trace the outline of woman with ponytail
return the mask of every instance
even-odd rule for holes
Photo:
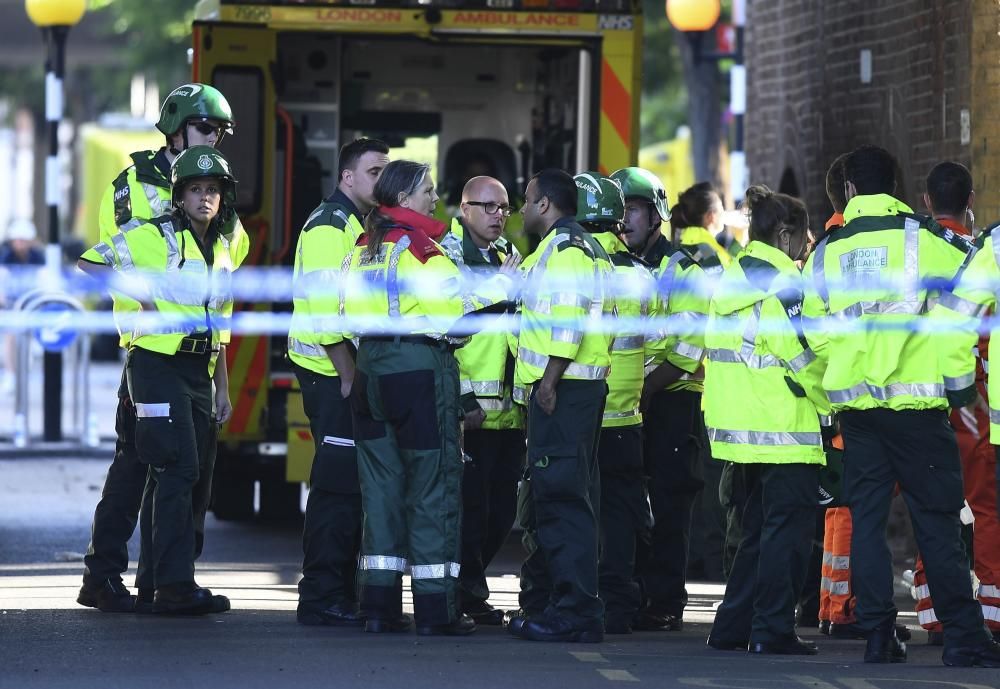
[[[819,415],[829,415],[829,403],[822,388],[822,372],[801,331],[802,280],[796,262],[806,258],[810,241],[807,212],[801,201],[756,185],[747,191],[746,200],[750,213],[750,243],[722,276],[712,300],[706,334],[707,364],[705,383],[705,418],[714,458],[735,463],[748,493],[742,518],[743,535],[707,645],[720,650],[748,650],[752,653],[814,655],[817,647],[795,636],[795,606],[805,582],[815,522],[819,469],[825,462]]]
[[[687,250],[705,271],[710,274],[720,272],[732,262],[732,256],[715,237],[724,230],[723,215],[724,211],[721,198],[709,182],[700,182],[687,189],[679,195],[677,204],[671,209],[670,220],[674,243]]]

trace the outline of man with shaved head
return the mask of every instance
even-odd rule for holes
[[[503,612],[490,605],[485,570],[504,542],[514,522],[517,486],[525,453],[524,409],[512,402],[514,359],[507,338],[508,326],[474,334],[468,344],[456,351],[460,369],[464,423],[465,470],[463,480],[463,515],[461,568],[459,577],[461,610],[480,624],[502,625]],[[454,219],[450,230],[440,243],[461,269],[469,292],[473,283],[493,276],[504,262],[519,263],[521,258],[514,247],[501,236],[511,211],[507,190],[496,178],[478,175],[469,180],[463,190],[459,217]]]

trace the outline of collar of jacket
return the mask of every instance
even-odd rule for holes
[[[452,232],[461,238],[462,242],[463,259],[466,265],[493,265],[492,261],[486,259],[483,255],[479,247],[474,241],[468,229],[465,225],[461,217],[455,217],[452,222]],[[488,246],[491,256],[497,255],[498,250],[492,242]]]
[[[628,246],[624,243],[618,235],[610,231],[598,232],[591,233],[594,239],[601,244],[609,255],[617,253],[630,253]]]
[[[394,207],[379,206],[378,213],[389,218],[400,227],[420,230],[430,238],[436,241],[441,239],[448,227],[445,223],[400,206]]]
[[[133,152],[130,157],[135,167],[137,181],[142,182],[165,188],[170,188],[170,165],[167,161],[165,146],[156,151],[149,150]]]
[[[935,220],[939,225],[952,230],[957,234],[962,236],[971,238],[972,234],[970,230],[962,223],[951,218],[935,218]]]
[[[873,194],[869,195],[857,195],[848,202],[844,212],[845,225],[858,217],[869,216],[880,216],[895,215],[901,213],[913,213],[912,209],[903,202],[888,194]]]
[[[712,297],[713,306],[719,314],[728,315],[748,307],[761,300],[790,288],[796,289],[800,287],[800,274],[797,266],[785,253],[760,241],[751,241],[729,268],[726,269]]]
[[[832,228],[844,226],[844,215],[841,213],[834,212],[826,222],[824,226],[824,231],[830,231]]]
[[[752,240],[743,251],[740,257],[744,256],[749,256],[766,261],[778,269],[780,273],[794,276],[798,276],[800,271],[796,263],[784,252],[768,244],[757,240]]]
[[[677,250],[673,243],[669,241],[665,235],[661,234],[655,243],[640,257],[649,264],[658,267],[665,257],[671,255]]]
[[[338,186],[330,196],[326,200],[326,202],[338,205],[347,211],[349,216],[353,215],[358,221],[363,223],[365,215],[360,212],[354,203]]]

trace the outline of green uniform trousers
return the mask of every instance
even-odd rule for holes
[[[457,583],[460,555],[462,456],[460,445],[460,388],[458,366],[451,348],[428,339],[412,336],[400,338],[362,338],[351,397],[364,518],[362,553],[359,563],[362,613],[370,618],[395,619],[401,614],[400,578],[410,564],[415,619],[419,626],[446,624],[458,618]]]
[[[604,622],[604,605],[598,596],[598,538],[600,515],[600,477],[597,454],[607,387],[605,381],[561,380],[557,386],[556,408],[550,416],[541,409],[532,395],[528,411],[528,454],[527,467],[518,498],[518,513],[527,555],[521,570],[520,605],[526,614],[562,617],[574,623]]]
[[[126,367],[130,393],[136,412],[135,440],[139,461],[149,466],[140,519],[141,531],[141,549],[138,582],[140,589],[157,588],[171,584],[194,582],[194,560],[200,548],[196,535],[195,506],[207,503],[210,492],[211,463],[215,439],[212,414],[212,381],[208,374],[209,354],[183,354],[167,355],[135,347],[130,351]],[[199,509],[200,519],[204,520],[204,509]]]
[[[742,645],[752,642],[773,642],[794,634],[796,605],[804,585],[812,549],[819,468],[814,464],[737,464],[730,470],[739,473],[748,493],[741,518],[743,533],[722,602],[717,611],[711,634],[712,640]]]
[[[355,581],[361,534],[362,509],[350,402],[341,396],[339,377],[322,375],[294,364],[294,369],[300,385],[304,410],[309,420],[315,446],[303,532],[303,554],[302,578],[299,582],[299,612],[318,612],[334,605],[353,604],[357,599]]]

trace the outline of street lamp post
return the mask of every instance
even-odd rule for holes
[[[666,0],[666,11],[668,19],[675,28],[687,35],[692,44],[695,61],[710,59],[714,60],[731,59],[734,63],[730,70],[730,110],[734,117],[732,144],[729,155],[730,167],[730,197],[735,200],[742,198],[747,186],[746,163],[744,145],[744,121],[746,102],[746,74],[744,62],[744,37],[746,0],[732,0],[732,15],[734,39],[732,52],[725,53],[701,51],[704,34],[714,28],[718,20],[721,9],[719,0]]]
[[[45,167],[45,197],[48,208],[48,244],[46,248],[46,271],[50,280],[60,274],[62,262],[60,244],[59,207],[61,191],[58,156],[59,148],[58,131],[64,108],[64,95],[63,82],[65,62],[65,45],[70,28],[79,22],[85,12],[86,0],[25,0],[26,12],[33,23],[41,29],[47,49],[45,91],[45,114],[48,125],[49,149]],[[43,386],[44,414],[43,437],[45,441],[57,441],[62,439],[61,419],[62,405],[62,354],[45,350],[43,364],[44,382]]]

